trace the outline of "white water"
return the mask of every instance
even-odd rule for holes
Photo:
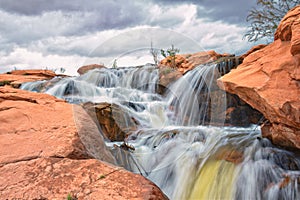
[[[225,113],[225,105],[226,99],[222,102],[218,104],[218,108],[212,107],[211,114],[212,116],[207,119],[208,115],[209,103],[217,100],[212,96],[210,96],[211,92],[217,88],[216,81],[217,76],[218,78],[218,72],[215,65],[211,64],[198,67],[191,71],[186,74],[169,88],[166,100],[170,108],[171,106],[176,114],[176,120],[175,125],[196,126],[194,125],[204,124],[207,120],[212,123],[215,122],[213,113],[221,110]],[[225,93],[218,89],[220,95]],[[209,94],[202,96],[198,94]]]
[[[104,102],[115,103],[123,107],[131,117],[139,121],[140,126],[138,130],[127,138],[126,142],[136,149],[130,152],[113,147],[113,143],[107,142],[118,161],[119,165],[137,173],[141,173],[155,183],[172,199],[300,199],[299,189],[300,163],[298,155],[275,147],[266,139],[261,139],[259,127],[254,126],[246,128],[230,127],[217,127],[208,125],[223,121],[223,116],[216,114],[224,112],[226,101],[219,103],[217,108],[210,108],[208,103],[214,101],[213,93],[217,91],[215,81],[218,76],[215,65],[198,66],[168,88],[170,92],[164,98],[154,92],[158,83],[158,70],[150,66],[141,68],[107,69],[98,69],[91,71],[79,77],[65,78],[43,90],[47,93],[65,99],[73,103],[88,102]],[[22,84],[23,89],[41,91],[43,82]]]

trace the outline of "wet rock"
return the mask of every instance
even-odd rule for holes
[[[243,63],[229,73],[222,77],[218,82],[220,87],[231,93],[236,94],[243,100],[263,114],[265,118],[269,120],[270,124],[263,127],[262,132],[263,136],[271,139],[274,144],[294,148],[300,148],[300,84],[299,55],[297,52],[297,42],[300,38],[298,32],[298,22],[300,18],[300,6],[297,6],[286,15],[281,22],[276,32],[274,42],[260,50],[250,54],[245,58]]]
[[[167,91],[171,84],[178,80],[181,76],[182,78],[182,73],[170,67],[162,67],[160,68],[159,69],[159,81],[157,91],[157,93],[161,94],[165,94],[166,90]]]
[[[126,137],[126,135],[133,131],[137,130],[138,122],[128,114],[129,111],[116,104],[104,103],[95,104],[91,103],[85,103],[83,106],[98,125],[100,130],[104,135],[107,138],[112,141],[123,141]]]
[[[261,123],[263,116],[260,112],[254,109],[238,97],[238,96],[230,94],[231,93],[226,93],[227,104],[227,108],[225,114],[225,124],[229,124],[235,126],[248,126],[252,124],[257,124]]]
[[[205,116],[205,124],[209,124],[219,126],[238,126],[247,127],[253,124],[260,124],[263,116],[260,112],[254,109],[236,95],[231,94],[220,90],[216,90],[209,93],[204,93],[199,95],[198,102],[202,103],[207,101],[207,110]]]
[[[158,68],[154,65],[149,64],[145,64],[147,65],[134,67],[136,69],[133,73],[131,79],[131,87],[134,88],[141,90],[149,90],[152,86],[154,90],[156,87],[158,77],[158,73],[156,73],[157,69]],[[121,69],[120,67],[119,69]]]
[[[217,159],[220,160],[226,160],[228,162],[235,163],[233,164],[238,164],[242,162],[243,162],[244,158],[244,154],[243,152],[236,149],[231,148],[227,147],[223,147],[225,148],[219,150],[216,156]]]
[[[90,70],[94,69],[98,69],[105,68],[105,67],[104,65],[94,64],[89,64],[91,65],[86,65],[79,68],[77,71],[80,75],[84,74]]]

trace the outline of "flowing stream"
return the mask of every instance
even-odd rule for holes
[[[260,128],[256,125],[248,127],[232,127],[220,126],[225,118],[219,113],[224,113],[226,106],[226,98],[222,101],[216,100],[215,95],[223,95],[216,87],[216,78],[219,78],[216,65],[200,65],[169,86],[167,93],[163,96],[156,93],[159,82],[159,70],[151,65],[136,68],[107,69],[103,68],[90,71],[80,77],[56,78],[50,81],[41,81],[23,84],[21,89],[47,93],[74,103],[92,102],[97,103],[105,102],[117,104],[125,110],[130,117],[138,121],[138,129],[126,138],[126,144],[135,148],[130,150],[124,150],[117,147],[123,142],[106,142],[120,165],[129,170],[143,175],[158,185],[170,199],[283,199],[300,199],[300,158],[298,154],[274,146],[266,139],[261,138]]]

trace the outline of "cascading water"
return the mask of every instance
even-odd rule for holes
[[[246,128],[236,127],[217,127],[211,125],[222,124],[223,116],[219,114],[224,112],[225,102],[221,102],[214,97],[223,95],[218,91],[215,81],[218,76],[217,68],[221,65],[211,64],[200,66],[189,72],[169,87],[169,92],[164,98],[155,92],[158,81],[159,73],[158,69],[152,66],[145,66],[140,68],[100,69],[93,70],[79,77],[66,78],[48,85],[44,82],[26,83],[21,88],[36,91],[42,91],[74,103],[89,102],[107,102],[117,104],[126,110],[127,114],[139,121],[138,130],[131,134],[125,141],[129,146],[133,146],[135,150],[127,151],[115,146],[116,143],[107,142],[120,165],[132,171],[142,174],[155,183],[172,199],[300,199],[300,189],[299,185],[300,179],[300,161],[299,156],[292,152],[275,147],[266,139],[261,139],[260,130],[254,125]]]
[[[297,178],[300,174],[299,170],[300,162],[292,153],[273,147],[267,139],[261,139],[259,131],[249,134],[250,128],[222,128],[200,126],[196,127],[168,127],[162,130],[150,130],[130,136],[135,139],[129,138],[129,144],[137,147],[134,153],[136,160],[143,166],[133,170],[137,171],[144,168],[144,173],[151,180],[161,187],[164,192],[172,199],[298,199],[300,196],[298,182]]]
[[[193,70],[189,72],[175,83],[169,88],[169,92],[166,99],[168,103],[169,107],[173,109],[176,115],[175,125],[195,126],[207,122],[213,123],[214,117],[207,114],[208,113],[216,113],[216,109],[225,109],[225,101],[223,101],[218,104],[218,108],[215,108],[208,105],[217,99],[212,98],[212,91],[220,91],[216,85],[216,81],[218,70],[216,69],[217,65],[213,64],[198,67]],[[210,108],[213,110],[208,110]]]

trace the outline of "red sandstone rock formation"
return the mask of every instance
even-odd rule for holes
[[[26,82],[30,82],[42,80],[48,80],[53,78],[57,75],[52,71],[48,70],[15,70],[6,74],[1,74],[0,77],[0,86],[9,85],[10,85],[17,88],[23,83]]]
[[[91,65],[86,65],[81,67],[76,71],[81,75],[85,73],[90,70],[95,69],[99,68],[97,69],[105,68],[105,67],[104,65],[94,64],[89,64]]]
[[[72,105],[47,94],[35,93],[12,88],[9,86],[0,87],[0,196],[5,199],[65,199],[69,196],[79,199],[167,199],[160,190],[152,183],[141,176],[132,173],[108,163],[115,163],[114,159],[104,144],[103,138],[99,133],[96,125],[83,108],[77,105]]]
[[[175,61],[176,69],[183,74],[201,64],[203,64],[215,61],[222,57],[224,57],[233,56],[229,54],[219,54],[214,51],[210,50],[212,51],[200,52],[192,54],[179,54],[175,56]],[[159,67],[173,67],[172,64],[170,56],[160,61]]]
[[[248,56],[249,55],[256,51],[260,50],[268,45],[264,44],[260,44],[255,46],[254,46],[248,51],[244,54],[240,56],[241,61],[242,60]]]
[[[261,127],[263,136],[268,138],[278,145],[300,149],[300,50],[300,6],[297,6],[288,12],[281,22],[275,34],[275,41],[269,45],[248,55],[244,60],[242,64],[228,74],[219,79],[218,83],[220,87],[231,93],[236,94],[243,100],[262,113],[270,122]]]

